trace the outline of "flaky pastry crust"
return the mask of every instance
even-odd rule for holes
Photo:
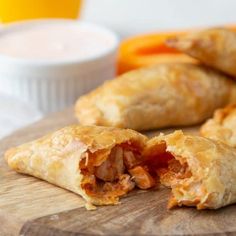
[[[168,46],[175,48],[182,52],[183,52],[209,66],[219,70],[235,77],[236,75],[236,66],[235,68],[236,60],[236,34],[235,32],[225,28],[212,28],[214,29],[209,29],[197,32],[193,32],[185,35],[178,36],[171,38],[166,42]]]
[[[223,142],[233,147],[236,147],[236,104],[232,104],[224,108],[216,110],[213,117],[205,122],[201,127],[200,130],[201,135],[205,137]]]
[[[18,172],[34,176],[74,192],[80,195],[89,203],[97,205],[117,204],[120,196],[124,195],[135,186],[127,174],[122,174],[114,185],[110,184],[106,186],[106,190],[96,190],[95,187],[101,187],[106,181],[99,180],[98,186],[96,186],[97,178],[95,178],[95,168],[98,173],[98,166],[102,164],[108,158],[114,147],[121,145],[125,145],[141,152],[145,144],[146,137],[134,131],[109,127],[86,126],[73,125],[64,128],[39,139],[8,150],[5,154],[5,158],[10,168]],[[104,171],[98,174],[103,179]],[[121,157],[115,161],[120,162]],[[123,184],[117,184],[120,180]],[[127,189],[123,189],[127,186]],[[122,166],[123,169],[123,161]]]
[[[221,142],[198,136],[184,135],[181,131],[177,131],[168,135],[161,135],[150,140],[149,140],[144,152],[144,155],[149,156],[153,153],[160,159],[163,154],[172,156],[172,159],[163,168],[163,159],[162,162],[162,166],[157,171],[160,176],[161,183],[172,188],[172,196],[169,201],[169,208],[176,206],[195,206],[199,209],[216,209],[231,204],[236,203],[236,187],[235,183],[236,179],[236,154],[235,149]],[[165,145],[165,149],[163,152],[163,145]]]
[[[112,126],[137,130],[146,130],[167,127],[193,125],[202,122],[213,114],[214,110],[236,100],[236,85],[225,76],[203,66],[190,64],[170,64],[162,64],[129,72],[117,78],[107,82],[90,93],[78,99],[75,108],[75,113],[81,124],[86,125],[97,125]]]

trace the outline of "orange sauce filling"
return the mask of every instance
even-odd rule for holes
[[[98,152],[94,153],[89,153],[80,163],[80,170],[84,177],[83,178],[81,186],[86,192],[88,195],[99,198],[115,199],[120,196],[124,195],[136,187],[143,189],[153,188],[156,184],[156,181],[150,173],[148,168],[143,161],[140,153],[136,147],[126,143],[114,147],[109,154],[102,150]]]
[[[166,151],[166,147],[165,143],[162,143],[158,146],[154,147],[154,149],[149,151],[148,155],[141,156],[141,154],[135,145],[125,143],[114,147],[109,153],[105,150],[101,150],[95,153],[89,153],[87,157],[80,162],[80,167],[83,178],[81,187],[85,190],[88,195],[98,198],[107,199],[110,201],[116,201],[118,197],[126,194],[135,188],[135,186],[141,189],[148,189],[157,186],[158,182],[168,187],[176,187],[179,182],[184,179],[192,177],[192,174],[188,167],[187,163],[180,163],[170,152]],[[178,205],[177,200],[172,196],[170,198],[168,207],[171,208]]]

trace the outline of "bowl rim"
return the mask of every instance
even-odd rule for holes
[[[118,35],[113,31],[106,27],[93,23],[81,20],[76,19],[49,18],[50,19],[41,19],[25,20],[17,22],[7,23],[9,24],[3,25],[0,29],[0,34],[9,31],[30,25],[37,25],[41,23],[55,24],[58,23],[72,23],[87,27],[91,29],[95,29],[109,36],[113,41],[111,46],[105,50],[95,55],[82,58],[52,59],[54,60],[48,59],[28,59],[6,55],[0,53],[0,62],[2,62],[10,64],[27,65],[39,67],[42,66],[58,66],[74,64],[81,64],[98,60],[116,51],[118,47],[120,39]]]

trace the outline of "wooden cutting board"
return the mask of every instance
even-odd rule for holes
[[[16,235],[33,236],[63,236],[86,235],[193,235],[200,235],[205,234],[212,235],[216,235],[236,234],[236,206],[231,206],[215,211],[198,211],[192,208],[183,208],[170,211],[166,210],[167,201],[170,191],[169,189],[162,188],[148,192],[139,190],[130,194],[121,200],[121,204],[116,206],[98,207],[97,211],[88,211],[83,207],[84,201],[77,195],[65,190],[30,176],[18,174],[8,168],[3,159],[3,153],[8,148],[34,139],[69,124],[76,123],[74,118],[72,108],[65,111],[46,118],[34,124],[16,132],[10,136],[0,141],[0,220],[1,224],[0,231],[0,236]],[[192,127],[183,130],[192,133],[197,133],[197,127]],[[161,131],[156,131],[148,134],[152,136],[159,133]],[[165,133],[173,130],[164,130]]]

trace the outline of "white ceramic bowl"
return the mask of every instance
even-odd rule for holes
[[[112,40],[112,44],[104,51],[99,54],[82,59],[64,59],[60,58],[59,60],[32,60],[8,56],[0,54],[0,93],[4,93],[15,97],[29,103],[45,113],[57,111],[73,104],[78,97],[93,89],[106,80],[113,78],[115,74],[115,68],[116,54],[119,38],[111,31],[105,28],[93,24],[71,20],[34,20],[10,25],[2,29],[1,30],[0,36],[10,30],[20,29],[18,27],[25,27],[43,23],[50,24],[54,24],[60,21],[66,24],[78,24],[105,36]]]

